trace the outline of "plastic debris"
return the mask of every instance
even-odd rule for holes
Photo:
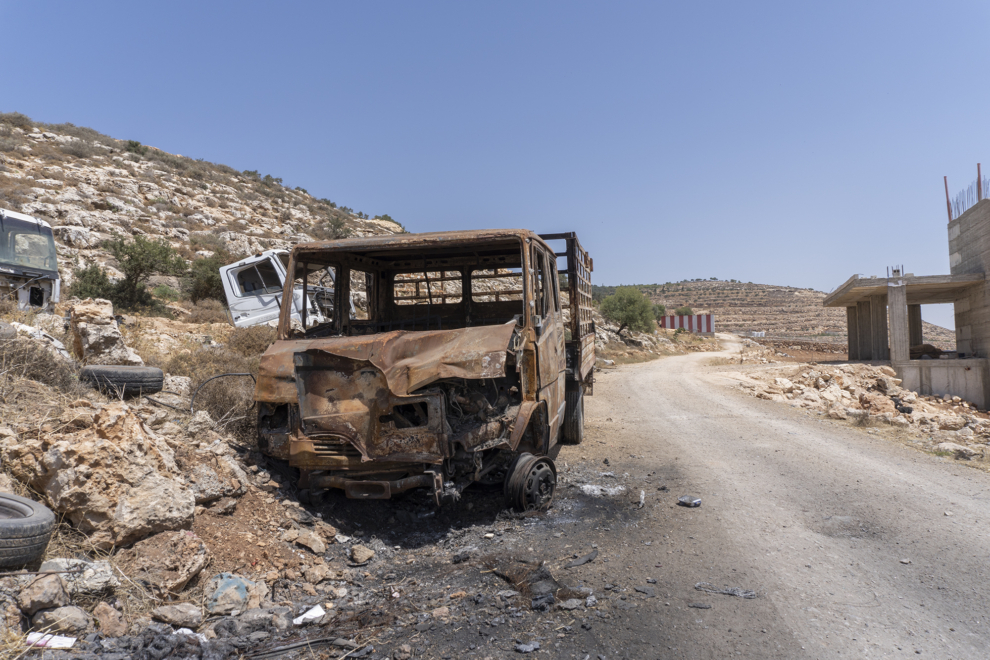
[[[645,490],[641,490],[640,493],[639,504],[639,508],[643,508],[645,504]]]
[[[756,592],[735,587],[718,588],[710,583],[704,582],[700,582],[695,585],[695,589],[701,591],[714,594],[730,595],[747,599],[753,599],[757,597]]]
[[[540,649],[540,643],[534,641],[534,642],[527,644],[520,643],[515,646],[515,650],[520,653],[530,653]]]
[[[58,649],[68,649],[72,647],[78,638],[36,632],[32,632],[27,634],[26,644],[31,647]]]
[[[322,606],[317,605],[298,617],[293,619],[293,624],[298,626],[308,622],[316,620],[324,616],[326,613]]]
[[[701,504],[701,499],[696,497],[692,496],[685,495],[678,498],[678,504],[682,506],[689,507],[699,507]]]

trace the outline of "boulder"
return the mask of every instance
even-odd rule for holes
[[[93,610],[92,614],[95,619],[99,629],[104,635],[111,637],[118,637],[127,633],[127,625],[120,612],[104,602],[99,602]]]
[[[938,443],[936,447],[936,451],[941,452],[952,453],[958,459],[968,460],[980,453],[969,447],[949,442]]]
[[[966,425],[966,420],[962,416],[954,415],[944,415],[937,418],[937,422],[940,430],[957,431],[965,427]]]
[[[793,391],[795,387],[792,381],[788,379],[784,378],[774,378],[774,384],[781,389],[781,391],[785,393],[789,393]]]
[[[20,439],[0,436],[0,458],[16,478],[46,495],[57,512],[63,514],[99,548],[126,545],[158,532],[188,528],[192,524],[195,505],[193,493],[181,481],[172,450],[166,442],[149,430],[125,403],[113,402],[94,413],[92,427],[69,433],[56,432]]]
[[[194,629],[201,625],[203,620],[203,615],[200,607],[192,603],[185,602],[161,606],[152,611],[152,617],[156,620],[175,626]]]
[[[18,605],[23,612],[30,616],[41,610],[61,607],[69,604],[70,598],[63,581],[59,575],[46,575],[39,577],[32,581],[19,592],[18,599]]]
[[[74,351],[79,358],[88,364],[101,365],[143,365],[142,359],[131,349],[126,346],[114,317],[112,303],[106,300],[89,298],[73,306],[71,311],[70,322],[70,331]]]
[[[881,394],[873,393],[863,393],[859,398],[860,405],[866,410],[869,410],[871,414],[896,413],[896,406],[890,398]]]
[[[83,559],[67,558],[57,558],[43,562],[39,571],[76,571],[78,572],[62,574],[62,578],[70,595],[75,596],[80,595],[93,596],[109,592],[120,586],[120,582],[114,574],[113,569],[108,561],[99,561],[91,562]]]
[[[187,426],[187,432],[191,437],[195,437],[213,429],[214,422],[207,411],[203,410],[198,410],[193,416]]]
[[[78,636],[88,631],[93,623],[87,611],[75,606],[66,606],[54,609],[38,611],[32,619],[32,626],[36,629],[52,632]]]
[[[268,586],[263,582],[256,582],[228,573],[222,573],[215,576],[208,581],[204,589],[204,593],[206,600],[206,610],[211,614],[229,614],[235,611],[244,612],[250,609],[257,609],[268,594]]]
[[[137,543],[132,548],[122,551],[119,555],[119,559],[132,579],[151,584],[160,594],[177,594],[208,564],[210,555],[206,545],[192,531],[177,531],[162,533]]]

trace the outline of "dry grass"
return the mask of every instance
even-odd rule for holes
[[[223,304],[217,300],[209,299],[204,299],[197,302],[192,309],[190,313],[184,320],[191,323],[225,323],[229,321]]]
[[[174,355],[164,364],[163,369],[172,375],[187,376],[191,378],[193,391],[205,384],[196,397],[195,410],[206,410],[217,423],[217,430],[226,432],[245,442],[254,442],[256,421],[254,409],[254,382],[251,378],[244,376],[222,378],[207,382],[211,377],[229,373],[245,373],[258,374],[259,356],[247,357],[223,347],[213,348],[204,347],[192,352]]]
[[[54,351],[40,342],[25,338],[16,338],[8,340],[0,340],[0,399],[5,399],[11,393],[15,383],[22,379],[31,380],[51,387],[66,395],[79,396],[87,392],[88,388],[79,382],[74,364],[57,355]]]
[[[256,357],[262,355],[275,340],[277,332],[275,328],[264,325],[244,328],[235,328],[231,333],[227,341],[228,347],[233,351],[247,357]]]

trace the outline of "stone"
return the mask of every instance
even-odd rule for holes
[[[979,452],[969,447],[949,442],[938,443],[936,447],[936,451],[950,453],[954,454],[955,458],[960,459],[967,460],[977,455]]]
[[[113,568],[108,561],[99,561],[91,562],[86,560],[71,558],[56,558],[44,562],[40,567],[39,571],[78,571],[73,573],[66,573],[61,576],[69,594],[73,596],[81,595],[94,596],[112,591],[120,586],[120,582],[114,574]]]
[[[211,614],[229,614],[234,611],[244,611],[258,608],[268,593],[268,589],[264,582],[254,582],[245,578],[228,573],[220,573],[209,580],[204,590],[207,611]]]
[[[184,376],[177,376],[166,374],[163,383],[163,391],[173,393],[181,397],[187,397],[191,396],[191,386],[192,378]]]
[[[329,577],[330,571],[328,567],[325,564],[319,563],[304,569],[304,576],[307,582],[315,585],[318,584]]]
[[[92,622],[88,612],[76,606],[65,606],[57,608],[39,611],[32,617],[32,626],[36,629],[76,636],[83,634],[90,629]]]
[[[39,577],[32,581],[19,592],[18,599],[18,604],[21,610],[29,616],[34,615],[37,611],[61,607],[69,604],[71,600],[61,577],[57,575],[46,575]]]
[[[326,552],[327,546],[318,535],[312,531],[308,530],[300,530],[294,541],[297,545],[301,545],[308,548],[316,554],[321,555]],[[374,556],[373,550],[370,557]],[[359,564],[364,562],[355,562]],[[353,548],[352,553],[353,556]]]
[[[139,366],[144,364],[142,359],[131,349],[126,346],[115,319],[111,302],[103,299],[94,299],[88,298],[72,307],[70,319],[70,331],[73,349],[78,357],[87,364],[108,365],[126,365]]]
[[[906,428],[910,426],[910,421],[906,417],[902,415],[898,415],[890,420],[890,424],[895,427],[900,428]]]
[[[201,610],[196,604],[185,602],[161,606],[153,610],[151,614],[154,619],[174,626],[189,628],[194,629],[201,625],[203,620],[203,615]]]
[[[576,609],[582,605],[582,599],[573,598],[564,601],[558,604],[558,607],[565,610],[572,610]]]
[[[358,564],[364,564],[371,560],[375,555],[374,551],[362,545],[358,544],[351,547],[350,552],[350,557],[353,563]]]
[[[859,401],[864,410],[868,410],[871,414],[896,413],[896,407],[892,400],[888,397],[881,394],[865,392],[859,396]]]
[[[412,656],[412,648],[409,644],[404,644],[399,646],[399,648],[393,652],[392,659],[395,660],[411,660]]]
[[[230,515],[235,512],[237,504],[237,500],[233,498],[227,497],[218,501],[212,506],[210,510],[218,515]]]
[[[22,438],[0,437],[0,460],[16,478],[46,495],[57,513],[63,514],[80,531],[90,536],[90,541],[96,548],[105,549],[127,545],[155,533],[186,528],[192,525],[195,505],[194,494],[182,482],[172,449],[164,440],[149,430],[125,402],[115,401],[96,411],[92,427],[66,433],[61,430]]]
[[[0,473],[0,492],[9,493],[14,493],[14,485],[13,481],[10,476],[4,473]]]
[[[92,614],[95,619],[100,632],[110,637],[118,637],[127,633],[127,625],[123,618],[122,614],[105,602],[100,602],[95,607]]]
[[[962,416],[954,415],[946,415],[938,417],[937,422],[940,430],[958,431],[966,426],[966,420]]]
[[[198,410],[193,416],[185,429],[190,437],[195,437],[213,429],[215,423],[214,422],[207,411],[203,410]]]
[[[206,546],[198,536],[189,530],[162,533],[137,543],[132,548],[123,550],[118,556],[119,561],[125,568],[125,572],[136,581],[142,581],[151,585],[162,594],[178,594],[206,566],[210,559],[210,554]]]
[[[785,393],[789,393],[793,391],[795,387],[792,381],[788,379],[784,378],[775,378],[773,383]]]

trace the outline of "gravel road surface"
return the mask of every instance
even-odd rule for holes
[[[635,575],[651,570],[659,581],[657,609],[617,617],[601,642],[616,657],[866,658],[990,658],[988,563],[990,547],[990,476],[954,461],[925,454],[869,435],[866,431],[782,404],[747,397],[711,364],[714,353],[695,353],[600,373],[593,397],[585,399],[588,433],[584,446],[563,448],[557,462],[581,458],[639,477],[653,474],[647,506],[657,509],[610,538],[604,548],[612,552],[611,574],[623,570]],[[701,582],[756,591],[755,600],[708,593],[693,588]],[[701,508],[676,507],[671,504],[682,494],[701,497]]]

